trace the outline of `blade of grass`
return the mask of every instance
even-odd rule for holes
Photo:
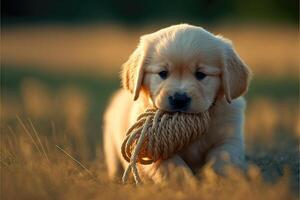
[[[7,150],[13,157],[15,157],[14,150],[15,149],[13,144],[11,138],[7,137],[9,136],[7,134],[5,138],[2,139],[5,139],[6,145],[5,144],[4,142],[4,146],[6,146]]]
[[[23,122],[18,115],[17,117],[16,115],[17,119],[21,125],[23,129],[24,129],[26,133],[29,137],[33,143],[35,147],[38,151],[41,155],[42,154],[41,150],[39,148],[34,139],[27,128]]]
[[[16,154],[15,153],[17,152],[16,148],[18,148],[17,142],[18,142],[17,138],[12,128],[8,125],[7,126],[7,127],[9,131],[12,136],[13,137],[8,138],[10,139],[10,144],[14,145],[12,147],[14,148],[11,148],[15,151],[12,152],[14,157],[15,158],[16,158]]]
[[[41,148],[44,155],[48,162],[49,160],[49,159],[46,152],[44,147],[36,130],[34,126],[32,121],[28,118],[29,123],[34,133],[36,138],[37,138],[38,143],[39,143]]]
[[[83,169],[94,179],[95,179],[95,178],[91,171],[86,167],[79,161],[72,156],[63,149],[57,145],[56,146],[57,148],[66,155],[73,161],[77,164]]]
[[[14,142],[16,143],[17,142],[17,138],[15,132],[14,134],[14,130],[10,127],[12,126],[7,125],[7,127],[9,131],[13,137]]]

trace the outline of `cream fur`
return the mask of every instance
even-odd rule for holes
[[[150,178],[157,183],[169,176],[175,167],[184,177],[197,171],[206,163],[213,161],[213,167],[217,172],[222,174],[225,165],[232,164],[243,168],[245,164],[244,157],[244,145],[243,130],[245,103],[244,99],[240,96],[246,92],[249,83],[250,71],[235,51],[230,41],[219,36],[215,36],[202,28],[181,23],[141,37],[140,43],[127,62],[123,65],[122,82],[124,89],[119,90],[112,99],[104,117],[104,149],[109,178],[118,178],[128,163],[122,157],[120,149],[127,129],[135,122],[137,116],[149,105],[154,105],[160,109],[169,110],[167,97],[175,92],[185,92],[191,97],[192,102],[187,112],[199,112],[209,109],[215,98],[217,103],[212,108],[211,125],[206,135],[192,144],[188,148],[165,161],[158,162],[148,166],[140,166],[144,179]],[[208,75],[201,81],[195,79],[194,73],[198,70]],[[167,70],[170,74],[166,80],[161,80],[157,73],[162,70]]]

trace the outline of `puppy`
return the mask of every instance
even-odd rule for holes
[[[144,179],[151,179],[156,182],[167,179],[175,167],[179,171],[183,172],[183,176],[195,173],[207,162],[212,162],[213,169],[218,173],[223,174],[224,166],[233,165],[243,168],[245,164],[244,155],[244,142],[243,133],[245,102],[242,96],[247,90],[250,77],[250,70],[235,51],[231,42],[227,39],[212,34],[202,28],[186,24],[181,24],[168,27],[153,33],[142,36],[137,47],[128,60],[122,67],[122,81],[123,87],[113,97],[104,117],[104,151],[109,178],[119,178],[128,164],[121,155],[121,145],[124,139],[126,131],[135,121],[138,115],[143,112],[150,105],[166,111],[173,112],[199,113],[211,109],[210,129],[202,137],[177,154],[167,160],[161,161],[146,166],[138,165]]]

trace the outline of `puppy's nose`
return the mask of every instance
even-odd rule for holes
[[[191,98],[186,95],[188,94],[184,93],[180,93],[176,92],[173,96],[169,96],[168,98],[169,102],[170,105],[173,110],[186,110],[188,107],[191,101]]]

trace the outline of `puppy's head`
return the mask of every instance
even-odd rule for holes
[[[217,98],[225,97],[228,102],[242,95],[247,90],[250,72],[248,68],[235,51],[230,41],[219,36],[216,36],[206,31],[202,28],[184,24],[169,27],[161,30],[154,33],[142,36],[139,44],[128,60],[123,66],[122,79],[123,87],[131,92],[135,101],[141,96],[142,101],[146,104],[151,104],[162,110],[195,113],[207,111]]]

